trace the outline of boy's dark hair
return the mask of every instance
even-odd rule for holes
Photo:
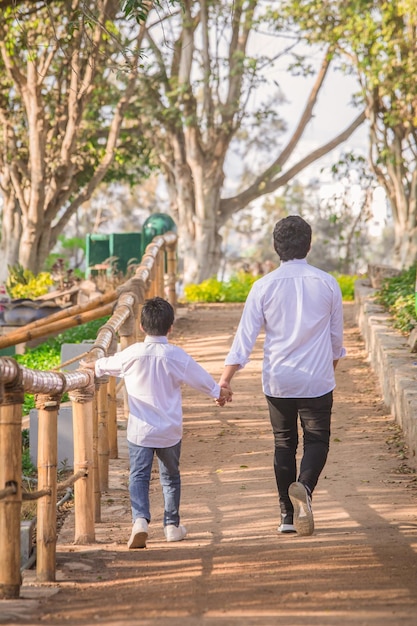
[[[175,314],[173,308],[169,302],[160,297],[155,297],[145,301],[141,313],[141,325],[144,331],[147,335],[158,336],[166,336],[174,321]]]
[[[286,261],[294,259],[302,259],[306,257],[310,249],[311,244],[312,230],[310,225],[300,216],[293,215],[282,219],[276,223],[273,234],[274,248],[281,260]]]

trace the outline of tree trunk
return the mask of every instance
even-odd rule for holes
[[[8,266],[15,266],[19,260],[19,247],[22,233],[21,214],[19,205],[11,189],[7,194],[4,189],[3,198],[2,221],[2,235],[0,245],[0,253],[2,261],[0,265],[0,283],[4,283],[8,275]]]
[[[393,213],[396,217],[394,221],[394,235],[395,233],[394,248],[392,258],[392,264],[399,269],[408,269],[411,265],[415,263],[417,256],[417,235],[416,212],[415,200],[413,199],[413,195],[402,193],[395,193],[390,196],[391,207],[394,207]]]
[[[0,181],[4,197],[1,249],[6,260],[0,271],[0,279],[7,271],[7,264],[14,265],[18,262],[36,274],[41,271],[59,236],[79,207],[89,199],[112,165],[126,111],[135,92],[143,34],[141,25],[122,23],[123,38],[130,37],[129,62],[117,93],[108,87],[109,69],[119,59],[120,49],[107,35],[106,22],[112,23],[120,8],[118,0],[101,0],[95,3],[63,3],[63,16],[59,18],[45,8],[41,18],[41,7],[35,19],[30,11],[25,16],[12,48],[7,43],[14,27],[13,17],[0,21],[0,71],[11,86],[0,103],[0,123],[3,127],[0,142]],[[98,115],[96,102],[91,103],[94,94],[99,94],[100,108],[108,109],[98,129],[89,121]],[[68,23],[78,24],[71,37],[67,36]],[[81,8],[81,4],[88,12],[88,19]]]

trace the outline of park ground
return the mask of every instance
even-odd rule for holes
[[[57,583],[37,585],[35,571],[25,572],[20,600],[0,602],[0,624],[143,626],[415,626],[417,617],[417,485],[413,459],[409,459],[401,433],[383,403],[355,319],[353,303],[345,303],[345,344],[348,354],[338,365],[330,454],[314,495],[315,533],[310,537],[277,534],[279,514],[273,470],[273,443],[266,406],[261,389],[261,341],[257,345],[250,364],[234,378],[234,401],[223,408],[187,387],[184,391],[184,432],[182,462],[182,521],[189,533],[183,542],[166,544],[162,527],[162,499],[156,467],[151,485],[152,521],[146,550],[126,550],[131,524],[127,487],[128,469],[124,417],[119,420],[119,458],[111,461],[110,490],[103,495],[101,520],[96,529],[96,543],[86,546],[74,545],[74,520],[71,512],[66,519],[57,546]],[[172,341],[182,346],[218,378],[243,306],[237,304],[217,304],[180,307]]]

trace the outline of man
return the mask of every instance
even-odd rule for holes
[[[331,275],[308,264],[306,258],[311,246],[311,226],[299,216],[289,216],[279,221],[274,228],[274,247],[281,261],[280,267],[255,282],[248,296],[231,349],[225,360],[225,367],[219,385],[228,387],[235,373],[247,364],[256,339],[263,326],[265,331],[264,353],[262,377],[263,389],[267,400],[275,443],[274,466],[281,512],[281,523],[277,531],[283,533],[296,532],[301,535],[311,535],[315,529],[311,503],[311,497],[326,462],[329,446],[331,413],[335,381],[334,370],[339,359],[346,354],[343,345],[343,315],[341,291],[337,282]],[[298,478],[297,473],[296,455],[298,443],[298,416],[302,427],[304,448]]]

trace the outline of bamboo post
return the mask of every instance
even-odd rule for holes
[[[157,291],[157,295],[165,299],[164,278],[164,252],[162,248],[158,254],[156,258],[156,273]]]
[[[98,452],[99,482],[100,492],[108,491],[109,483],[109,445],[108,422],[107,381],[108,383],[108,377],[102,376],[99,381],[97,396],[97,410],[98,432]]]
[[[157,296],[158,294],[158,285],[157,280],[155,280],[156,271],[155,260],[150,270],[150,283],[149,290],[147,296],[147,298],[152,298]]]
[[[110,459],[118,459],[117,414],[116,382],[116,377],[110,376],[107,387],[108,409],[108,421],[109,455]]]
[[[116,377],[109,376],[107,384],[107,406],[108,410],[107,415],[108,445],[109,455],[109,459],[117,459],[118,457],[117,407]],[[115,332],[113,335],[113,341],[109,347],[108,354],[113,355],[117,350],[117,338]]]
[[[141,328],[141,313],[143,305],[143,303],[139,303],[135,319],[135,339],[136,341],[140,341],[142,336],[143,336],[143,332]]]
[[[97,393],[97,385],[93,400],[93,470],[92,468],[93,476],[94,504],[94,519],[96,523],[101,522],[101,500],[100,479],[99,472],[98,449],[98,416]]]
[[[176,283],[177,265],[177,261],[176,246],[167,246],[167,263],[168,285],[168,300],[175,309],[176,305]]]
[[[19,597],[21,584],[20,563],[20,552],[21,548],[20,533],[20,523],[22,498],[21,481],[21,465],[22,461],[21,444],[23,388],[19,385],[5,391],[0,408],[0,489],[10,492],[0,499],[0,599],[14,599]]]
[[[138,302],[136,301],[135,305],[133,308],[132,313],[123,325],[119,329],[120,344],[121,350],[123,350],[131,345],[136,342],[136,323]],[[123,390],[124,398],[124,415],[127,420],[129,413],[128,401],[126,391],[124,386]]]
[[[95,542],[95,535],[94,516],[95,512],[94,497],[94,475],[93,471],[94,461],[93,436],[94,425],[93,399],[94,394],[94,375],[91,371],[92,384],[87,388],[69,393],[72,402],[73,414],[74,444],[74,473],[84,470],[86,475],[74,483],[75,536],[74,544],[86,544]]]
[[[120,342],[121,350],[123,350],[131,345],[135,342],[135,335],[134,334],[127,336],[120,336]],[[129,411],[128,400],[125,385],[123,385],[123,391],[124,411],[124,415],[125,419],[128,419]]]
[[[57,488],[58,430],[57,426],[60,397],[37,394],[36,399],[36,406],[38,410],[38,490],[48,490],[50,493],[39,498],[37,504],[37,581],[42,582],[54,582],[56,574],[56,551],[57,533],[56,514]]]

